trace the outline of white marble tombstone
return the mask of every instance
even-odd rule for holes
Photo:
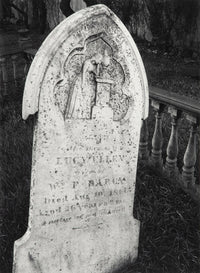
[[[99,273],[108,273],[134,261],[137,256],[139,229],[139,222],[133,218],[133,208],[141,119],[147,117],[148,109],[148,90],[146,76],[142,61],[136,46],[126,28],[116,16],[104,5],[97,5],[78,12],[69,17],[56,27],[43,43],[36,56],[29,71],[25,87],[23,102],[23,119],[38,112],[34,136],[30,208],[28,230],[24,236],[15,242],[13,273],[20,273]]]

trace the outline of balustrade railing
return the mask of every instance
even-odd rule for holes
[[[154,167],[158,170],[177,181],[182,186],[185,191],[190,193],[196,200],[200,201],[199,168],[199,158],[197,157],[198,151],[198,137],[199,139],[198,129],[200,117],[200,103],[195,100],[155,87],[150,87],[150,96],[151,106],[155,115],[155,127],[153,132],[151,145],[149,145],[149,132],[148,128],[153,126],[153,122],[150,114],[150,119],[143,121],[141,132],[140,147],[140,152],[139,156],[141,160]],[[171,118],[171,130],[169,140],[167,141],[166,137],[163,133],[163,116],[168,114],[168,122]],[[184,135],[184,140],[181,144],[182,164],[179,161],[179,168],[177,160],[179,153],[179,138]],[[181,128],[181,124],[185,124],[181,134],[179,134],[179,129]],[[183,142],[187,142],[185,148]],[[164,146],[166,146],[166,151],[163,150]],[[187,140],[188,130],[190,131]],[[169,142],[164,145],[162,144],[165,142]],[[181,160],[181,154],[178,159]]]
[[[13,51],[7,52],[2,55],[0,55],[0,97],[8,95],[12,93],[13,88],[16,88],[19,84],[23,83],[25,79],[30,65],[32,61],[37,50],[35,49],[28,49],[24,51]]]
[[[139,157],[143,162],[150,165],[164,174],[177,181],[182,186],[184,190],[190,193],[196,200],[200,201],[200,186],[199,175],[200,166],[196,165],[200,163],[198,148],[198,137],[199,139],[198,129],[200,117],[200,103],[187,97],[155,87],[150,87],[150,101],[151,109],[149,118],[142,121],[140,144]],[[9,83],[11,80],[16,87],[19,81],[24,81],[31,63],[36,53],[37,49],[28,49],[21,52],[19,52],[0,57],[1,84],[3,87],[3,91],[0,95],[7,95]],[[171,130],[169,138],[163,134],[163,117],[167,117],[169,124],[169,118],[171,121],[170,130]],[[179,150],[179,138],[184,135],[184,140]],[[187,126],[183,128],[182,133],[179,133],[182,124],[186,123],[187,120]],[[155,123],[152,117],[152,111],[155,115]],[[186,144],[183,152],[183,143],[187,143]],[[154,131],[150,130],[155,124]],[[20,71],[19,61],[21,61],[21,69]],[[188,139],[185,138],[188,134]]]

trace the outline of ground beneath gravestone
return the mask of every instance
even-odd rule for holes
[[[199,226],[200,222],[199,207],[191,198],[180,189],[175,187],[175,181],[170,181],[156,174],[153,170],[149,169],[140,164],[138,168],[137,183],[134,212],[134,217],[141,221],[139,252],[138,258],[133,267],[122,269],[120,273],[126,272],[139,273],[196,273],[200,272],[200,233]],[[32,134],[33,118],[25,122],[21,120],[21,106],[23,87],[23,83],[19,83],[18,88],[13,90],[5,97],[1,100],[1,142],[0,140],[1,150],[0,156],[1,162],[1,176],[3,208],[0,212],[0,273],[11,273],[12,259],[13,242],[18,238],[23,235],[27,228],[29,197],[29,189],[31,165]],[[199,91],[199,76],[196,70],[197,62],[189,58],[182,58],[175,55],[171,56],[165,52],[149,47],[144,44],[139,44],[139,48],[143,58],[150,84],[165,88],[200,100]]]

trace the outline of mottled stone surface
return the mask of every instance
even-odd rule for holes
[[[63,21],[47,38],[36,55],[28,75],[24,92],[23,107],[23,117],[27,118],[31,114],[38,113],[34,134],[34,139],[29,226],[25,235],[15,243],[14,252],[14,273],[57,273],[61,272],[84,273],[103,273],[112,272],[125,264],[130,263],[137,257],[139,230],[139,222],[133,218],[133,206],[139,142],[141,119],[147,117],[148,107],[148,92],[145,72],[140,56],[134,43],[128,32],[119,20],[109,9],[102,5],[98,5],[80,11]]]

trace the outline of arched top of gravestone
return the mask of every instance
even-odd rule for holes
[[[94,51],[95,43],[95,39],[98,40],[97,46],[100,51],[99,46],[106,49],[98,54],[103,58],[101,61],[106,67],[106,60],[112,63],[109,73],[113,74],[114,84],[114,91],[119,88],[119,84],[115,79],[118,74],[125,74],[124,78],[128,78],[124,82],[122,94],[134,97],[136,94],[142,98],[138,99],[141,103],[142,118],[145,119],[148,115],[149,96],[148,91],[148,85],[144,66],[138,50],[130,34],[126,28],[116,15],[108,8],[104,5],[95,5],[81,10],[67,18],[54,29],[45,40],[35,56],[26,79],[23,101],[23,108],[22,113],[23,119],[27,119],[29,115],[33,115],[38,111],[40,94],[43,89],[53,86],[59,88],[60,79],[67,81],[65,77],[73,77],[72,71],[76,77],[78,68],[81,72],[81,63],[86,63],[90,56],[90,50]],[[73,62],[80,64],[79,67],[74,67]],[[98,63],[98,56],[96,56],[95,62]],[[135,85],[128,83],[136,81]],[[49,75],[49,68],[51,71],[51,78]],[[89,49],[92,45],[93,49]],[[70,79],[71,83],[74,80]]]

